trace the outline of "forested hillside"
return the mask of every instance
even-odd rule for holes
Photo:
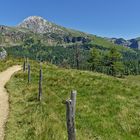
[[[27,39],[20,45],[15,46],[7,48],[6,49],[9,55],[16,57],[28,58],[33,59],[39,61],[47,61],[58,66],[68,68],[72,68],[84,70],[94,71],[104,73],[109,75],[122,77],[124,75],[136,75],[140,74],[140,54],[138,50],[137,51],[127,48],[125,48],[121,46],[113,45],[112,43],[108,42],[107,42],[101,38],[93,38],[93,41],[88,43],[75,43],[64,46],[63,44],[59,45],[49,46],[44,44],[41,40],[37,40],[31,37]]]

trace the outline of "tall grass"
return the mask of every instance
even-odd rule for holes
[[[131,81],[135,82],[135,77],[129,77],[125,79],[119,79],[111,77],[96,73],[79,71],[75,70],[68,70],[60,68],[47,64],[43,64],[43,98],[41,102],[37,101],[38,88],[39,72],[40,65],[32,61],[31,64],[31,84],[28,84],[27,73],[20,72],[13,76],[9,82],[6,87],[9,93],[10,110],[9,119],[7,123],[6,130],[6,140],[66,140],[67,138],[66,124],[65,113],[65,105],[61,102],[68,98],[71,90],[74,89],[78,92],[77,98],[76,113],[76,126],[77,140],[140,140],[140,86],[136,84],[131,84]],[[140,77],[137,78],[137,82],[140,82]]]
[[[11,57],[7,57],[6,59],[2,60],[0,60],[0,72],[4,71],[5,70],[9,67],[11,67],[11,66],[20,64],[21,66],[22,59],[15,59]]]

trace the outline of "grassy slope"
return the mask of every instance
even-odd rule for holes
[[[14,59],[10,57],[4,60],[0,60],[0,72],[6,70],[7,68],[12,66],[16,64],[21,64],[21,60]]]
[[[43,98],[41,104],[36,100],[38,91],[38,82],[39,64],[31,62],[32,74],[31,73],[32,80],[30,85],[27,84],[27,74],[20,72],[14,76],[6,86],[10,94],[10,116],[7,124],[6,131],[6,140],[59,140],[57,139],[63,140],[67,139],[66,127],[65,122],[65,106],[61,102],[69,96],[72,89],[76,89],[78,92],[77,98],[76,119],[77,136],[77,140],[92,140],[96,139],[107,140],[140,140],[140,95],[139,93],[140,89],[139,85],[134,83],[140,81],[140,77],[129,77],[126,79],[118,79],[110,77],[100,74],[96,73],[62,69],[49,65],[43,65]]]

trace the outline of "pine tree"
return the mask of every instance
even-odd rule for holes
[[[96,71],[99,66],[100,66],[101,62],[101,58],[100,51],[98,49],[94,48],[92,48],[90,53],[91,55],[90,59],[88,61],[90,65],[92,71]]]
[[[120,73],[122,74],[124,69],[123,63],[121,62],[122,56],[122,54],[117,50],[118,49],[114,47],[110,49],[106,57],[106,66],[110,67],[109,68],[109,74],[113,76],[115,76]]]

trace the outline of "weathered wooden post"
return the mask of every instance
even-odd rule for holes
[[[26,63],[24,59],[23,68],[23,72],[25,72],[26,68]]]
[[[42,95],[42,69],[40,65],[39,78],[39,87],[38,100],[41,101]]]
[[[77,92],[76,91],[72,91],[71,94],[71,99],[70,100],[66,100],[66,114],[67,128],[68,136],[68,140],[76,140],[76,136],[75,123],[75,112],[76,100],[76,96]]]
[[[24,73],[28,68],[28,58],[26,57],[24,57],[23,69]]]
[[[28,70],[28,57],[26,57],[26,60],[25,69]]]
[[[74,91],[71,92],[71,96],[72,106],[72,113],[74,114],[72,114],[75,120],[75,111],[76,103],[76,99],[77,91],[72,90]]]
[[[30,83],[30,79],[31,75],[30,70],[30,64],[28,64],[28,85]]]

